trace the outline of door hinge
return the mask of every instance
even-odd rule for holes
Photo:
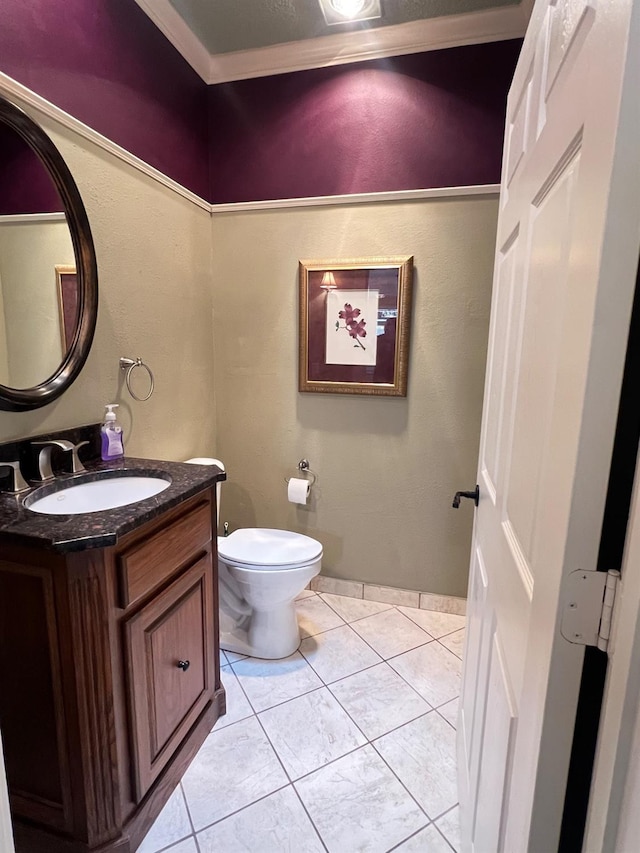
[[[564,595],[564,603],[561,625],[561,634],[569,642],[580,645],[596,646],[602,651],[607,652],[612,623],[613,610],[620,581],[620,572],[615,570],[606,571],[573,571],[569,576]]]

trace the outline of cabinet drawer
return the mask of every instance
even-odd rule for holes
[[[212,509],[209,500],[204,500],[191,510],[158,532],[152,538],[122,552],[118,558],[121,594],[121,605],[124,609],[155,588],[159,586],[181,566],[185,564],[208,544],[212,535],[211,527]]]
[[[213,578],[211,554],[207,553],[173,584],[124,623],[126,648],[129,666],[129,704],[132,721],[134,752],[134,783],[137,802],[141,799],[213,696],[215,683],[213,620]]]

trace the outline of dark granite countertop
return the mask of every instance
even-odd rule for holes
[[[60,475],[52,484],[40,485],[17,496],[0,492],[0,552],[3,543],[30,545],[62,552],[77,551],[114,545],[120,537],[149,521],[203,490],[226,478],[225,472],[214,466],[126,457],[112,462],[93,461],[85,463],[86,473],[74,475]],[[171,480],[170,486],[159,494],[118,508],[74,515],[58,515],[35,513],[26,508],[24,501],[38,489],[40,496],[56,491],[64,484],[103,479],[105,471],[117,471],[119,476],[129,475],[168,476]]]

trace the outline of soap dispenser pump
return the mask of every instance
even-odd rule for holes
[[[107,410],[101,430],[101,457],[103,461],[110,461],[124,456],[123,436],[121,425],[117,422],[116,415],[113,409],[117,408],[119,404],[109,404],[105,407]]]

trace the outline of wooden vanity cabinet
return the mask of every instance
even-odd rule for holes
[[[115,547],[63,553],[0,543],[0,720],[11,799],[17,853],[86,853],[90,851],[130,853],[136,849],[226,705],[219,672],[217,577],[215,490],[208,489],[121,538]]]

